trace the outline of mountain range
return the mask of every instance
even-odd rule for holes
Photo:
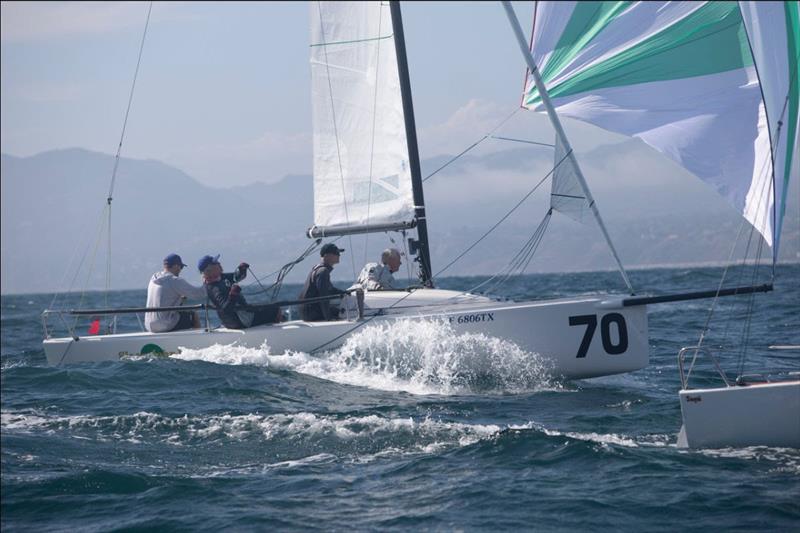
[[[180,170],[156,160],[120,159],[110,206],[111,215],[110,284],[114,289],[143,288],[166,254],[178,252],[190,266],[183,275],[196,283],[196,259],[205,254],[222,254],[223,266],[231,268],[245,259],[259,276],[265,276],[298,256],[311,242],[303,235],[313,219],[312,177],[292,174],[272,183],[261,182],[227,188],[221,175],[219,188],[207,187]],[[2,294],[103,288],[106,284],[108,199],[114,156],[80,149],[62,149],[21,158],[3,153],[0,174],[2,213]],[[622,260],[628,267],[724,262],[741,223],[739,215],[707,187],[636,140],[606,145],[578,155]],[[478,239],[542,179],[554,164],[551,150],[525,147],[466,155],[425,181],[425,189],[434,272],[445,266]],[[528,272],[595,270],[615,268],[608,249],[593,221],[582,225],[556,213]],[[475,275],[496,273],[530,237],[547,209],[548,179],[494,232],[441,275]],[[347,249],[334,276],[343,286],[366,260],[376,260],[380,250],[392,244],[384,234],[340,239],[337,244]],[[800,222],[796,182],[787,205],[781,259],[793,261],[800,259]],[[423,175],[427,175],[451,159],[446,154],[423,161]],[[313,258],[294,269],[287,281],[302,281]],[[403,248],[398,235],[393,244]]]

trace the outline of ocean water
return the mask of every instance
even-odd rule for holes
[[[501,340],[478,335],[456,335],[442,324],[402,322],[389,330],[365,327],[341,348],[316,356],[228,346],[188,351],[168,359],[158,357],[56,368],[47,366],[41,344],[40,312],[49,305],[53,295],[2,296],[2,530],[95,531],[134,529],[197,530],[625,530],[728,529],[797,531],[800,527],[800,450],[763,447],[709,450],[678,450],[675,438],[681,423],[676,355],[680,347],[694,343],[706,319],[709,299],[650,306],[651,365],[638,372],[583,381],[565,381],[545,373],[539,358]],[[800,352],[769,350],[770,345],[800,344],[800,264],[778,267],[774,293],[756,295],[744,371],[800,371]],[[616,273],[594,273],[524,276],[510,281],[501,296],[520,300],[594,293],[621,286]],[[721,268],[687,268],[632,271],[633,283],[644,292],[660,293],[717,288]],[[727,346],[720,353],[726,371],[737,372],[747,296],[719,300],[723,318],[712,322],[710,344]],[[111,293],[109,305],[138,306],[144,302],[144,290]],[[438,283],[443,288],[468,289],[481,279],[445,278]],[[713,381],[715,373],[705,363],[695,372],[700,384]],[[102,295],[90,294],[86,306],[104,306]],[[751,282],[744,272],[734,272],[733,281]]]

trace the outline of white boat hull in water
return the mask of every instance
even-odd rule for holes
[[[687,389],[679,392],[683,423],[678,439],[678,447],[705,448],[738,447],[763,445],[767,446],[800,448],[800,381],[753,384],[711,389]]]
[[[257,348],[266,343],[273,355],[290,351],[311,352],[334,349],[342,345],[348,338],[367,328],[391,326],[402,320],[432,320],[452,329],[455,334],[477,333],[513,343],[533,357],[539,357],[552,374],[570,379],[576,379],[623,373],[643,368],[649,361],[648,328],[646,306],[635,306],[611,310],[601,307],[602,297],[587,297],[522,303],[493,301],[489,299],[446,290],[424,289],[410,294],[403,292],[367,293],[365,317],[360,321],[303,322],[294,321],[239,330],[223,328],[162,333],[146,332],[72,338],[51,338],[44,341],[44,349],[49,363],[53,365],[114,360],[126,357],[150,354],[177,354],[182,348],[199,349],[218,344]]]

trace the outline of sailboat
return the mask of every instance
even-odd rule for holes
[[[800,94],[797,69],[800,58],[800,10],[797,2],[536,2],[531,54],[526,54],[532,78],[524,97],[524,105],[588,122],[609,130],[640,138],[716,189],[739,210],[751,227],[747,238],[757,252],[751,267],[755,270],[760,266],[760,252],[764,244],[772,248],[770,288],[774,277],[789,183],[800,176],[798,149]],[[703,447],[763,445],[800,447],[800,376],[788,374],[781,379],[741,375],[729,380],[720,360],[704,342],[706,327],[698,343],[679,352],[681,387],[679,395],[683,421],[678,446]],[[723,382],[723,387],[692,389],[689,383],[691,371],[697,358],[711,359]],[[523,54],[528,50],[517,24],[515,28]],[[756,313],[755,299],[750,300],[749,313]],[[505,3],[510,19],[514,19],[510,4]]]
[[[346,319],[323,322],[292,321],[240,330],[210,327],[208,306],[194,306],[207,314],[205,329],[165,333],[139,332],[92,336],[71,335],[63,338],[45,338],[44,349],[50,364],[104,360],[149,353],[177,353],[183,348],[201,348],[215,344],[259,347],[265,344],[274,352],[299,351],[313,353],[337,347],[366,327],[381,326],[403,320],[431,320],[451,328],[455,334],[478,333],[512,342],[535,357],[540,357],[551,373],[571,380],[623,373],[641,369],[649,363],[647,304],[710,297],[708,291],[656,297],[636,296],[554,109],[546,104],[557,135],[550,210],[506,275],[525,263],[554,211],[593,219],[601,229],[631,295],[608,294],[525,302],[498,301],[479,294],[437,289],[432,266],[409,75],[400,5],[394,2],[313,2],[311,8],[312,101],[314,120],[314,220],[307,237],[318,239],[368,233],[416,233],[407,241],[419,270],[419,285],[402,291],[368,291],[356,315]],[[70,310],[72,316],[144,312],[148,309]],[[720,295],[770,290],[767,286],[724,289]],[[523,52],[530,65],[531,55],[523,39]]]
[[[367,291],[361,311],[341,320],[310,322],[297,320],[239,330],[211,326],[209,315],[215,312],[204,305],[184,307],[205,313],[206,328],[164,333],[141,332],[83,335],[73,328],[68,336],[56,338],[47,334],[55,316],[64,316],[64,311],[46,310],[44,350],[50,364],[111,360],[143,354],[175,354],[183,348],[198,349],[216,344],[261,347],[266,343],[273,352],[299,351],[312,353],[335,348],[366,327],[380,326],[400,320],[434,320],[457,333],[478,333],[512,342],[535,357],[541,357],[552,373],[572,380],[634,371],[648,365],[649,357],[646,305],[605,310],[601,306],[607,296],[587,296],[528,302],[499,301],[485,296],[436,288],[431,263],[421,174],[401,13],[399,2],[369,2],[312,2],[310,8],[314,165],[314,220],[307,237],[318,239],[372,232],[416,233],[409,246],[419,268],[419,285],[402,291]],[[113,315],[147,312],[146,308],[128,309],[66,310],[68,317]]]

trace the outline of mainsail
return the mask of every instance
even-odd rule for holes
[[[536,2],[531,51],[558,114],[589,122],[608,130],[640,138],[715,188],[763,235],[776,259],[788,181],[800,172],[797,162],[798,103],[800,92],[797,81],[798,47],[798,3],[792,2]],[[543,110],[541,98],[529,73],[522,106],[538,111]],[[574,210],[578,202],[567,203]]]
[[[397,228],[412,227],[415,216],[408,148],[391,14],[389,2],[311,2],[311,56],[314,168],[314,230],[316,235],[353,232],[359,228]]]

